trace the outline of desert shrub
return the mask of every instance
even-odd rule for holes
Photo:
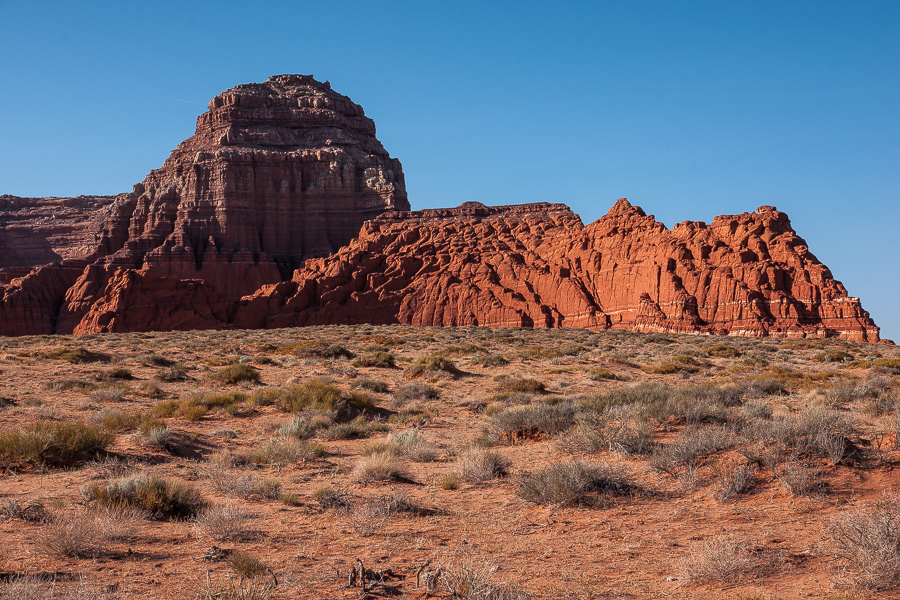
[[[89,515],[79,511],[79,513],[62,513],[54,515],[50,521],[42,526],[34,535],[34,540],[38,551],[46,555],[82,558],[96,555],[104,548],[107,539],[105,531],[97,521]]]
[[[475,447],[471,447],[460,452],[457,461],[459,469],[459,475],[463,480],[471,482],[481,482],[496,479],[506,476],[511,462],[498,451]]]
[[[312,497],[319,505],[322,510],[334,508],[346,508],[350,506],[350,501],[345,493],[341,491],[337,491],[330,487],[317,488],[313,493]]]
[[[575,410],[573,404],[567,403],[552,405],[542,403],[510,407],[491,416],[488,426],[490,434],[496,438],[505,438],[511,441],[515,441],[519,439],[554,435],[566,430],[574,424]]]
[[[193,596],[191,600],[269,600],[274,594],[274,584],[269,582],[264,584],[259,583],[257,579],[251,579],[246,582],[242,579],[236,583],[232,578],[226,585],[220,585],[213,583],[211,579],[207,579],[205,583],[201,586]]]
[[[750,423],[743,432],[743,436],[747,442],[759,441],[788,453],[795,453],[826,457],[836,464],[843,459],[849,446],[847,438],[854,430],[853,421],[841,412],[820,406],[812,406],[795,415],[791,415],[765,422]]]
[[[445,374],[455,377],[462,374],[453,361],[443,356],[433,354],[418,358],[404,373],[404,377],[408,379],[414,379],[426,376],[432,376]]]
[[[530,394],[544,393],[546,390],[546,385],[542,382],[531,378],[517,377],[502,377],[497,380],[497,391],[501,393],[513,392],[532,393]]]
[[[81,422],[61,421],[62,422],[39,421],[19,428],[0,434],[0,464],[16,462],[29,462],[59,466],[72,465],[95,456],[109,446],[114,440],[113,434],[98,427]]]
[[[406,472],[403,460],[394,452],[386,451],[371,454],[367,456],[360,457],[353,471],[353,475],[357,481],[379,481],[396,480],[404,477]]]
[[[351,405],[361,410],[374,410],[377,406],[377,399],[371,394],[363,390],[354,389],[349,392],[348,398]]]
[[[746,391],[750,394],[758,396],[780,396],[785,395],[789,392],[785,387],[783,382],[778,379],[764,377],[751,380],[746,385]]]
[[[656,365],[650,365],[642,367],[642,372],[653,374],[672,374],[677,373],[679,369],[678,366],[670,362],[667,362]]]
[[[234,551],[228,556],[227,563],[232,570],[242,578],[251,579],[266,573],[268,567],[265,562],[258,558],[249,554],[239,551]]]
[[[218,541],[237,540],[244,538],[248,535],[247,526],[252,516],[239,505],[231,502],[205,507],[197,515],[194,522],[194,531],[197,538],[201,540],[209,539]]]
[[[754,560],[748,549],[746,542],[723,536],[717,536],[706,541],[698,547],[691,549],[689,557],[680,564],[681,576],[690,582],[710,582],[735,580],[751,568],[754,564]]]
[[[154,427],[165,427],[165,422],[154,418],[145,412],[136,410],[134,411],[126,411],[118,409],[105,409],[100,412],[99,419],[101,426],[109,432],[115,433],[132,430],[148,430]]]
[[[584,408],[603,414],[615,414],[624,407],[635,408],[639,409],[641,413],[654,414],[660,412],[660,407],[664,407],[673,392],[673,387],[656,384],[643,383],[633,386],[617,388],[591,398],[584,402]]]
[[[389,520],[395,515],[389,504],[377,499],[350,504],[344,514],[344,520],[357,534],[363,537],[368,537],[381,532]]]
[[[111,540],[129,540],[134,538],[141,522],[146,520],[150,517],[149,513],[138,507],[125,505],[99,507],[95,512],[94,518],[98,526],[103,532],[105,538]]]
[[[177,481],[168,481],[156,475],[141,474],[105,484],[98,483],[90,486],[85,490],[85,495],[91,500],[104,507],[121,506],[135,506],[157,517],[186,518],[195,516],[205,505],[198,491],[190,485]]]
[[[294,414],[291,421],[280,426],[277,433],[283,438],[291,437],[302,440],[308,439],[314,436],[316,429],[315,425],[307,417]]]
[[[253,453],[253,461],[259,464],[285,465],[294,464],[318,456],[325,449],[316,444],[302,442],[296,438],[290,437],[285,438],[278,436],[271,438]]]
[[[852,574],[857,584],[869,588],[893,588],[900,585],[900,500],[895,497],[886,496],[880,500],[876,506],[867,509],[862,508],[836,516],[831,522],[829,529],[830,538],[837,550],[847,561],[849,570]]]
[[[557,442],[559,447],[570,452],[583,452],[592,453],[602,450],[606,450],[624,455],[644,454],[652,449],[652,439],[655,429],[651,423],[626,420],[612,420],[591,412],[581,412],[576,415],[575,425],[564,433]]]
[[[740,356],[742,354],[738,349],[728,345],[722,344],[717,344],[706,349],[706,353],[710,356],[720,358],[732,358]]]
[[[492,578],[497,569],[495,565],[480,557],[461,553],[448,560],[442,571],[442,580],[444,587],[451,597],[463,600],[526,600],[530,597],[525,592],[505,584],[494,582]]]
[[[98,373],[95,377],[98,381],[121,380],[132,380],[135,378],[129,369],[122,367],[115,367],[106,371]]]
[[[353,353],[341,344],[333,344],[323,340],[308,340],[285,345],[275,349],[275,353],[285,355],[291,355],[301,357],[343,358],[353,358]]]
[[[387,393],[389,390],[389,384],[385,381],[369,379],[370,378],[360,378],[355,381],[354,386],[356,388],[378,393]]]
[[[240,406],[246,403],[247,395],[241,392],[225,392],[221,393],[204,393],[194,394],[177,400],[164,400],[154,405],[151,409],[151,415],[162,418],[174,416],[183,418],[190,421],[197,421],[201,419],[213,410],[220,409],[231,414],[235,414]]]
[[[831,350],[817,354],[812,359],[819,362],[830,362],[828,363],[851,361],[853,360],[853,356],[847,352],[840,350]]]
[[[275,401],[275,405],[281,410],[287,412],[294,412],[311,409],[328,411],[334,409],[341,397],[341,391],[337,386],[320,380],[310,380],[301,384],[280,389],[278,397]]]
[[[587,374],[587,378],[591,380],[597,381],[602,380],[615,380],[619,378],[616,375],[606,367],[596,367],[588,370]]]
[[[718,486],[714,493],[715,498],[720,502],[726,502],[750,490],[753,484],[756,467],[754,464],[747,464],[743,465],[733,461],[730,461],[720,464],[714,469],[718,480]]]
[[[333,424],[326,429],[323,434],[325,438],[334,440],[359,438],[367,436],[371,431],[370,424],[366,423],[365,419],[360,416],[350,422]]]
[[[762,419],[771,419],[773,414],[772,407],[767,403],[763,401],[749,400],[743,406],[743,416],[745,419],[750,421]]]
[[[119,387],[101,387],[94,390],[89,393],[89,397],[96,402],[119,402],[123,400],[125,396],[125,390]]]
[[[95,362],[108,362],[112,359],[109,355],[102,353],[90,351],[82,347],[78,347],[73,349],[67,348],[59,348],[45,352],[40,356],[45,359],[51,359],[64,360],[73,364],[81,364]]]
[[[448,490],[454,490],[458,488],[460,478],[458,473],[451,471],[442,474],[438,481],[438,485],[441,489]]]
[[[259,371],[252,366],[240,363],[234,363],[208,375],[206,380],[231,385],[243,382],[247,382],[256,384],[260,383],[260,376]]]
[[[181,362],[172,364],[156,373],[155,377],[160,380],[168,382],[179,381],[184,381],[187,377],[187,371],[185,366]]]
[[[97,384],[79,379],[67,378],[48,382],[45,387],[52,391],[64,391],[71,390],[86,394],[97,388]]]
[[[167,367],[171,366],[176,362],[171,360],[164,356],[157,353],[151,353],[144,358],[142,362],[148,366]]]
[[[777,479],[790,494],[796,496],[803,496],[811,494],[822,488],[821,471],[813,465],[807,462],[792,458],[776,469],[775,474]]]
[[[414,400],[438,399],[440,395],[439,390],[433,386],[417,382],[413,382],[404,384],[397,389],[394,394],[394,400],[398,402],[404,402]]]
[[[574,505],[594,500],[596,495],[617,494],[625,493],[635,488],[630,480],[621,469],[604,463],[587,463],[574,461],[565,463],[556,463],[523,478],[517,489],[518,495],[526,500],[540,504],[551,504]]]
[[[413,429],[406,432],[396,434],[392,436],[391,440],[394,445],[399,448],[400,452],[410,460],[417,462],[431,462],[435,460],[437,456],[437,450],[434,445],[423,438],[418,429]]]
[[[702,428],[686,428],[668,444],[657,446],[652,453],[650,464],[655,470],[673,474],[678,466],[694,464],[701,457],[713,454],[734,444],[735,440],[730,431],[721,427],[706,427]]]
[[[489,367],[502,366],[510,363],[508,360],[502,356],[495,354],[482,354],[471,359],[471,362],[482,367]]]
[[[396,358],[390,351],[375,351],[360,356],[353,361],[352,366],[357,367],[388,368],[396,368]]]

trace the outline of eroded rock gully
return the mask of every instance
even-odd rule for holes
[[[198,121],[195,135],[178,146],[167,161],[130,192],[114,198],[82,198],[83,216],[69,212],[38,227],[38,212],[29,218],[25,199],[1,197],[0,239],[0,263],[0,335],[214,328],[261,328],[344,323],[558,327],[788,337],[836,337],[867,342],[878,342],[878,327],[792,229],[788,217],[769,205],[741,215],[716,217],[711,224],[684,221],[670,230],[621,198],[604,217],[586,226],[566,205],[545,203],[494,208],[470,202],[457,208],[409,211],[401,165],[375,139],[375,126],[358,105],[309,76],[282,75],[260,84],[240,85],[215,97]],[[42,199],[45,206],[71,204],[72,199]],[[13,206],[20,225],[8,225]]]

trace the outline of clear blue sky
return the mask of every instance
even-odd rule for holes
[[[900,268],[900,210],[900,1],[803,1],[389,2],[234,2],[61,2],[0,0],[0,193],[30,196],[121,193],[159,166],[178,143],[193,133],[195,121],[212,96],[233,86],[284,73],[313,74],[364,107],[388,152],[402,161],[413,208],[452,206],[472,200],[493,204],[551,201],[567,203],[588,222],[602,216],[618,197],[627,197],[666,224],[748,211],[769,203],[788,213],[814,253],[870,312],[886,337],[900,339]]]

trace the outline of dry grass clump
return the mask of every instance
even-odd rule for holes
[[[378,393],[386,393],[389,391],[390,387],[387,382],[380,380],[376,380],[364,377],[357,379],[354,383],[354,388],[356,388]]]
[[[245,382],[256,384],[260,383],[260,374],[258,370],[251,366],[240,363],[235,363],[220,369],[213,373],[209,374],[206,378],[207,381],[230,385]]]
[[[341,344],[333,343],[323,340],[307,340],[281,346],[275,349],[275,354],[290,355],[301,357],[344,358],[353,358],[353,353]]]
[[[542,382],[532,378],[522,377],[511,377],[503,376],[496,379],[498,393],[513,393],[517,392],[534,394],[546,392],[546,385]]]
[[[134,430],[139,430],[143,435],[148,435],[151,430],[163,428],[166,426],[164,421],[155,418],[143,411],[126,411],[118,409],[103,409],[99,415],[99,421],[103,428],[110,432],[115,433]]]
[[[853,422],[845,413],[822,406],[812,406],[795,415],[789,415],[766,422],[751,422],[742,434],[746,442],[761,442],[770,447],[779,448],[783,453],[827,457],[835,464],[843,460],[849,447],[848,438],[855,429]]]
[[[540,403],[510,407],[492,415],[488,425],[488,431],[495,438],[502,438],[512,441],[537,438],[554,435],[566,430],[574,424],[576,411],[573,405],[569,403],[551,404]]]
[[[93,484],[83,492],[88,499],[95,501],[102,507],[134,506],[146,511],[154,517],[187,518],[195,516],[205,505],[198,491],[193,487],[178,481],[168,481],[156,475],[140,474],[105,484]]]
[[[400,452],[410,460],[417,462],[433,462],[437,457],[437,448],[425,439],[418,429],[413,429],[409,431],[395,434],[391,438],[391,442],[398,448]]]
[[[634,421],[627,419],[618,420],[610,419],[589,411],[583,411],[576,414],[575,425],[564,432],[556,443],[563,451],[593,453],[604,450],[627,456],[648,453],[653,448],[652,441],[655,430],[653,424],[646,421]]]
[[[98,521],[82,511],[75,513],[61,513],[53,515],[49,522],[41,526],[33,536],[37,551],[50,556],[61,556],[79,558],[95,556],[102,551],[107,540],[106,532]]]
[[[847,561],[848,572],[857,584],[868,588],[885,589],[894,588],[900,585],[900,498],[892,496],[885,496],[874,507],[867,509],[862,508],[839,515],[833,519],[828,530],[832,541],[838,551]]]
[[[706,541],[697,548],[692,548],[689,557],[681,562],[679,570],[682,577],[690,582],[707,582],[730,581],[735,580],[754,566],[754,560],[747,547],[747,543],[727,536],[717,536]]]
[[[404,477],[406,472],[404,462],[395,452],[389,451],[381,451],[360,457],[353,471],[353,475],[356,480],[361,482],[376,481],[383,481],[396,480]]]
[[[247,395],[241,392],[234,391],[219,393],[203,393],[193,394],[178,400],[165,400],[154,405],[151,409],[150,414],[156,417],[180,417],[190,421],[198,421],[214,410],[222,410],[232,415],[237,414],[241,406],[247,402]]]
[[[736,442],[731,431],[723,427],[704,427],[702,428],[686,428],[668,444],[658,446],[654,449],[651,459],[651,466],[656,470],[674,475],[678,466],[687,465],[693,465],[699,458],[713,454],[731,446]]]
[[[404,373],[404,377],[408,379],[414,379],[426,376],[430,377],[441,375],[448,375],[454,377],[460,376],[463,372],[458,369],[453,361],[441,355],[432,354],[418,358]]]
[[[268,568],[265,562],[255,556],[239,551],[234,551],[229,556],[227,562],[228,566],[237,574],[242,578],[251,579],[264,574]]]
[[[396,368],[396,358],[391,352],[387,351],[379,350],[360,356],[352,362],[352,366],[357,367],[386,368]]]
[[[438,399],[440,396],[440,392],[436,387],[418,382],[412,382],[401,385],[395,392],[393,396],[396,403],[403,403],[415,400],[423,400]]]
[[[231,502],[210,506],[203,509],[197,514],[194,523],[194,530],[196,537],[200,540],[232,541],[245,538],[248,534],[247,526],[252,517],[243,507]]]
[[[792,458],[776,469],[775,474],[777,479],[790,494],[796,496],[804,496],[812,494],[819,490],[823,487],[822,474],[818,468],[808,462],[799,460],[796,458]]]
[[[126,391],[120,387],[111,386],[109,387],[101,387],[90,392],[89,397],[96,402],[121,402],[125,397]]]
[[[197,591],[191,600],[267,600],[274,595],[274,585],[269,582],[262,584],[256,579],[252,578],[245,582],[242,578],[238,583],[231,578],[226,585],[213,584],[208,577],[204,585]]]
[[[601,496],[626,493],[636,488],[621,468],[599,462],[591,463],[573,461],[565,463],[557,463],[542,469],[520,481],[517,492],[523,499],[540,504],[550,504],[573,505],[589,501],[593,503]]]
[[[314,442],[304,442],[292,437],[275,436],[271,438],[253,453],[253,461],[258,464],[288,465],[323,456],[327,453],[321,444]]]
[[[315,379],[307,381],[302,384],[279,389],[275,391],[274,405],[281,410],[287,412],[297,412],[303,410],[333,411],[341,398],[341,391],[337,386],[322,380]]]
[[[40,357],[45,359],[64,360],[73,364],[81,364],[95,362],[109,362],[112,358],[107,354],[91,351],[81,347],[75,348],[57,348],[40,354]]]
[[[54,466],[66,466],[75,464],[94,457],[108,447],[114,441],[114,435],[108,431],[92,425],[77,421],[40,421],[0,434],[0,464],[8,464],[16,462],[29,462]]]
[[[122,505],[99,506],[94,513],[95,520],[108,540],[130,540],[134,538],[141,523],[151,517],[148,512],[136,506]]]
[[[511,462],[497,450],[474,447],[470,447],[460,452],[457,461],[459,469],[459,475],[463,480],[471,482],[482,482],[507,476]]]
[[[448,560],[442,567],[441,581],[445,590],[454,598],[458,598],[462,600],[526,600],[530,597],[526,592],[507,584],[493,581],[493,575],[497,570],[497,566],[483,558],[466,553],[459,553]]]
[[[718,486],[714,493],[715,498],[720,502],[726,502],[738,496],[747,492],[752,488],[756,471],[756,465],[752,464],[740,464],[733,461],[729,461],[718,465],[714,468],[718,481]]]

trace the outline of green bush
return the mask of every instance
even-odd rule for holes
[[[59,466],[67,466],[92,458],[109,446],[114,441],[114,435],[108,431],[82,422],[61,422],[39,421],[20,428],[0,434],[0,464],[8,464],[14,462],[29,462]]]

